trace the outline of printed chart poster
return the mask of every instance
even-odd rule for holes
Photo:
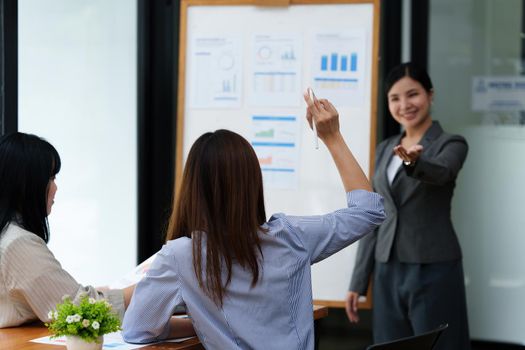
[[[354,30],[337,33],[319,33],[315,35],[313,42],[312,72],[313,82],[313,88],[317,96],[330,99],[334,105],[341,106],[359,107],[363,105],[365,95],[364,90],[365,76],[367,61],[365,56],[366,40],[364,30]]]
[[[299,133],[297,116],[270,116],[254,115],[252,118],[252,136],[251,143],[258,157],[263,175],[264,187],[275,189],[297,189],[298,185],[298,137]]]
[[[242,78],[241,51],[242,40],[238,37],[196,37],[192,39],[188,64],[190,67],[190,74],[187,78],[190,85],[189,89],[190,95],[190,106],[193,108],[238,108],[241,104]]]
[[[525,77],[521,76],[482,76],[478,77],[473,77],[472,84],[472,109],[475,111],[487,111],[512,112],[525,111]]]
[[[250,101],[251,105],[258,106],[286,106],[295,107],[299,106],[301,94],[300,92],[301,42],[298,36],[282,35],[264,35],[260,34],[253,37],[253,50],[252,55],[253,59],[252,88]]]

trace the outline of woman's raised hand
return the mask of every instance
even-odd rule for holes
[[[309,98],[308,94],[304,93],[304,98],[308,106],[306,116],[308,122],[311,128],[313,128],[313,122],[315,121],[318,136],[326,143],[330,137],[335,136],[339,134],[339,114],[333,105],[327,99],[321,99],[313,101]]]
[[[368,191],[372,190],[369,182],[361,168],[345,142],[339,128],[339,116],[337,111],[333,105],[326,99],[313,100],[305,93],[304,98],[308,105],[306,115],[310,127],[313,128],[313,124],[314,120],[318,135],[327,147],[335,163],[341,177],[346,193],[358,189],[363,189]]]

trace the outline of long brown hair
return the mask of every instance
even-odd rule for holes
[[[225,290],[231,280],[232,266],[233,261],[252,272],[252,288],[259,280],[259,260],[262,256],[258,233],[266,219],[261,171],[257,157],[251,145],[241,136],[228,130],[218,130],[204,134],[195,141],[189,153],[184,170],[179,193],[174,196],[174,203],[168,226],[167,236],[168,240],[184,237],[192,238],[194,271],[200,286],[218,305],[222,305]],[[203,237],[206,241],[206,260],[204,263],[202,251]],[[224,284],[221,277],[223,264],[227,272],[227,277]]]

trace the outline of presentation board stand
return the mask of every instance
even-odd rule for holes
[[[312,87],[317,97],[329,99],[339,111],[341,131],[360,164],[369,176],[372,172],[376,134],[376,113],[378,64],[379,0],[359,1],[224,1],[181,0],[181,15],[177,123],[177,149],[176,182],[180,182],[184,161],[193,142],[203,133],[220,129],[229,129],[243,135],[255,149],[262,169],[265,189],[266,211],[269,215],[280,212],[292,215],[306,215],[323,214],[346,206],[345,193],[336,168],[325,146],[320,142],[316,150],[314,136],[305,119],[306,106],[302,96],[307,87]],[[313,296],[316,302],[329,306],[343,306],[355,260],[357,243],[312,267]]]

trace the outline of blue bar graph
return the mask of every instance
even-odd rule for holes
[[[338,58],[338,54],[336,53],[332,53],[331,56],[331,71],[337,71]]]
[[[341,71],[345,71],[347,70],[347,66],[348,58],[347,56],[341,56],[341,65],[340,69]]]
[[[357,54],[353,53],[352,52],[351,57],[350,70],[353,71],[357,71]]]
[[[328,67],[328,56],[324,55],[322,56],[321,57],[321,69],[322,71],[326,71]]]
[[[329,54],[320,56],[320,71],[328,71],[337,72],[335,71],[344,72],[356,72],[358,69],[357,65],[358,63],[358,53],[352,53],[343,55],[338,53],[333,53]]]

